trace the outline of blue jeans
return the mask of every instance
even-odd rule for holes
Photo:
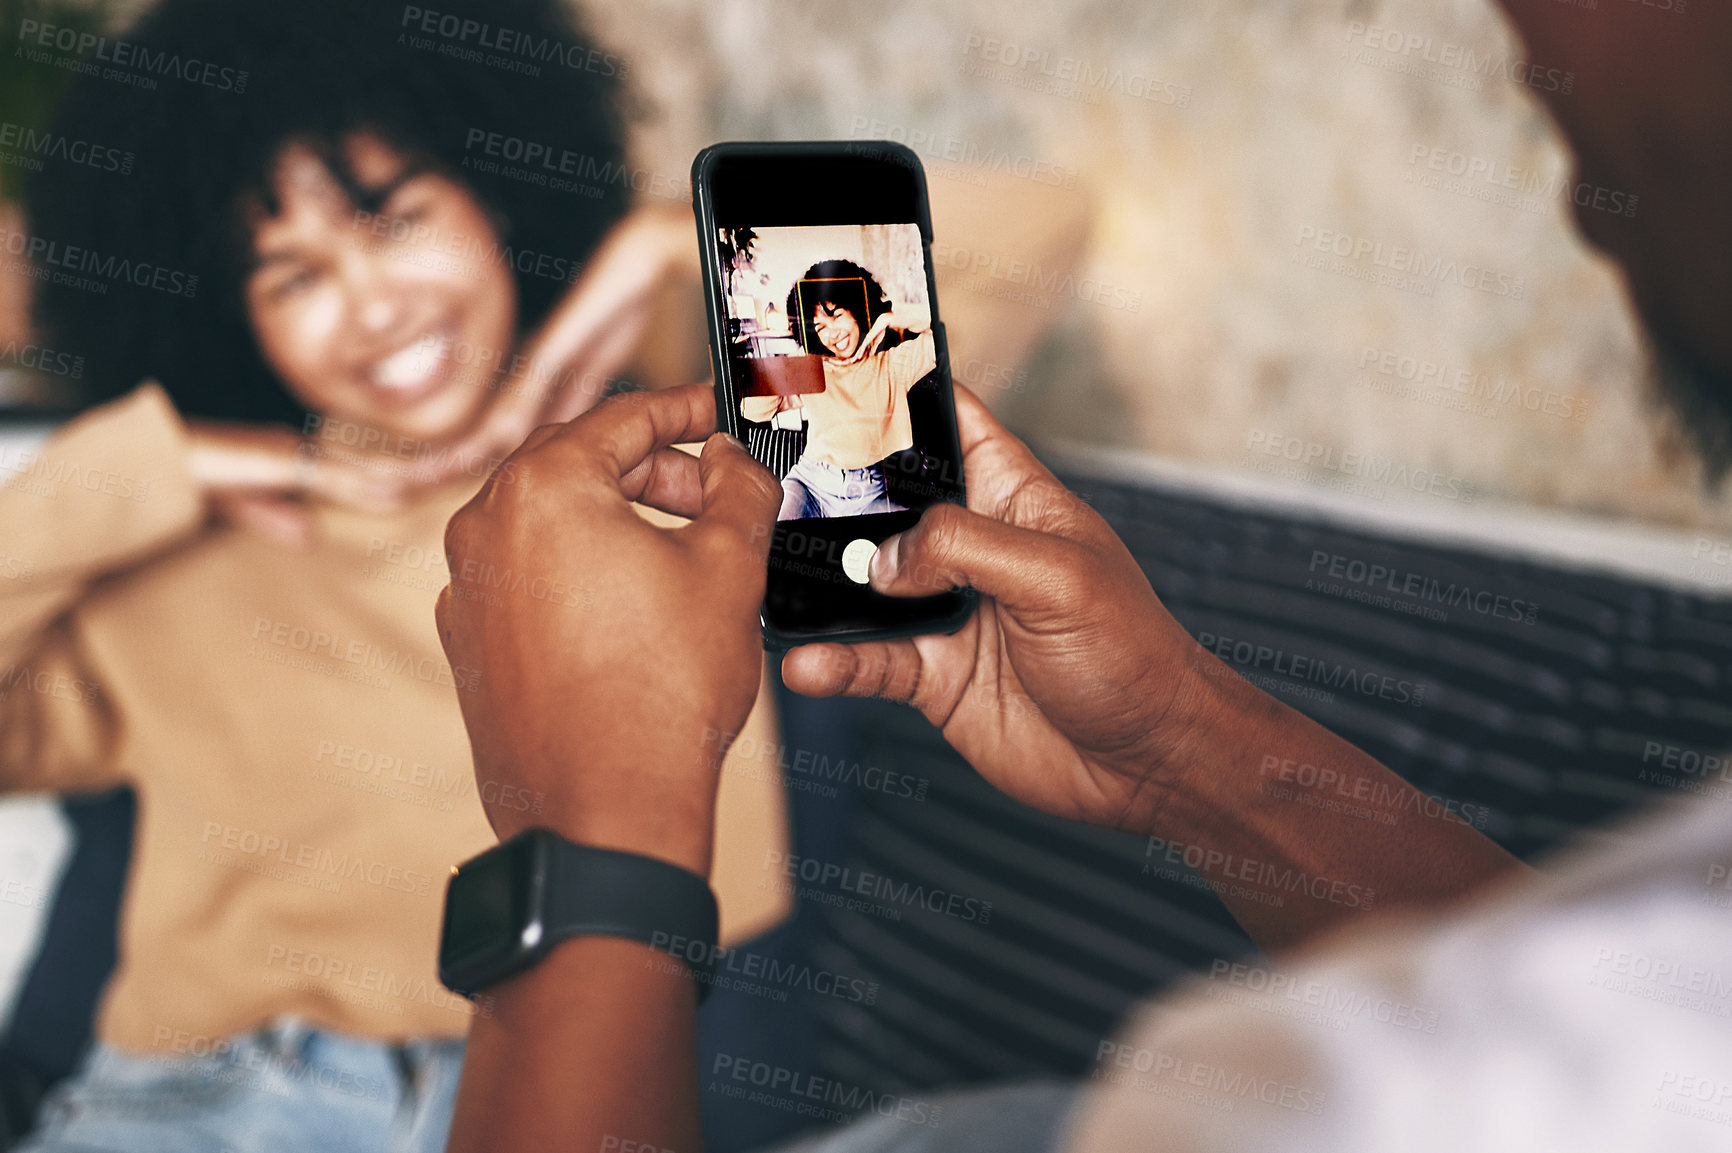
[[[14,1153],[402,1153],[438,1153],[445,1147],[462,1066],[462,1041],[417,1041],[396,1045],[314,1029],[291,1017],[270,1027],[227,1040],[221,1054],[136,1056],[99,1045],[44,1107],[38,1130],[14,1148]],[[1050,1153],[1077,1091],[1072,1083],[1035,1081],[930,1096],[923,1125],[867,1113],[852,1124],[809,1135],[776,1153]]]
[[[882,468],[876,465],[859,468],[843,468],[803,459],[793,466],[783,479],[784,498],[777,520],[789,520],[820,517],[829,518],[897,511],[905,507],[889,499]]]
[[[397,1045],[319,1030],[291,1017],[266,1028],[225,1040],[215,1053],[205,1044],[164,1045],[161,1054],[136,1055],[97,1045],[78,1072],[53,1093],[43,1110],[37,1131],[16,1147],[15,1153],[291,1153],[302,1150],[312,1153],[437,1153],[445,1147],[462,1065],[463,1042],[450,1040],[413,1041]]]

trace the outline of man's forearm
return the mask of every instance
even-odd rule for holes
[[[1177,787],[1149,822],[1145,863],[1153,870],[1190,866],[1207,881],[1266,953],[1292,949],[1322,931],[1372,911],[1446,904],[1523,865],[1478,830],[1485,809],[1439,800],[1409,785],[1377,760],[1215,663],[1202,668],[1209,689],[1196,697],[1197,712],[1177,753]]]
[[[452,1153],[516,1153],[551,1150],[593,1152],[639,1147],[698,1153],[701,1147],[697,1093],[695,1023],[696,985],[680,962],[643,944],[609,937],[582,937],[562,943],[536,967],[490,991],[471,1032],[448,1150]]]

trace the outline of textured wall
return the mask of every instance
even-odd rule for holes
[[[739,0],[652,0],[591,8],[596,28],[630,58],[648,106],[639,134],[645,167],[681,175],[700,145],[723,137],[888,136],[915,143],[943,200],[1040,190],[1089,223],[1080,265],[1068,280],[1009,241],[944,252],[939,302],[957,329],[955,297],[973,292],[1044,335],[1025,388],[991,390],[1001,411],[1027,433],[1146,448],[1197,461],[1282,472],[1377,499],[1509,499],[1680,523],[1724,523],[1727,505],[1703,498],[1695,466],[1654,406],[1639,331],[1615,270],[1577,240],[1564,198],[1574,192],[1563,144],[1520,79],[1565,86],[1570,78],[1526,59],[1500,14],[1485,0],[1421,3],[995,3],[988,0],[824,6]],[[1608,210],[1630,211],[1627,189],[1591,190]]]

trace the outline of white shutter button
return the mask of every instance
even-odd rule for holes
[[[849,543],[843,551],[841,560],[843,571],[848,578],[858,584],[867,584],[869,579],[869,566],[872,558],[879,548],[876,543],[863,538],[857,538]]]

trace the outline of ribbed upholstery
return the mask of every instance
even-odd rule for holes
[[[1437,796],[1489,809],[1484,831],[1527,858],[1680,787],[1719,789],[1732,799],[1732,779],[1671,781],[1649,742],[1710,752],[1732,746],[1732,604],[1581,572],[1405,542],[1127,485],[1072,479],[1124,538],[1169,608],[1194,635],[1222,636],[1302,660],[1306,680],[1254,668],[1285,699]],[[821,1072],[855,1085],[904,1093],[1019,1074],[1082,1071],[1129,1004],[1180,975],[1251,948],[1214,896],[1194,882],[1145,874],[1147,841],[1050,820],[1001,797],[955,756],[916,713],[881,702],[812,702],[784,698],[790,746],[925,780],[923,799],[844,784],[834,799],[795,789],[797,853],[882,877],[893,894],[916,885],[992,906],[985,920],[883,898],[865,912],[802,900],[813,958],[829,969],[879,982],[876,1003],[823,1002]],[[1361,583],[1322,589],[1338,556],[1341,573],[1388,569],[1377,591]],[[1370,676],[1408,684],[1408,702],[1355,692]],[[1389,598],[1384,605],[1347,599],[1348,589]]]

